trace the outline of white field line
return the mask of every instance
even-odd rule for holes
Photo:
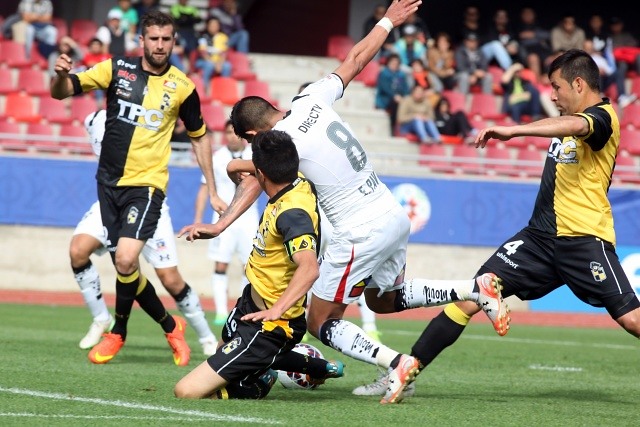
[[[463,334],[460,338],[463,339],[482,340],[493,341],[519,343],[523,344],[546,345],[552,345],[574,347],[584,347],[601,348],[615,350],[629,350],[638,351],[638,345],[625,345],[602,343],[590,343],[566,341],[545,340],[533,339],[516,338],[493,336],[467,334]],[[392,330],[387,333],[399,335],[413,335],[417,336],[416,332],[411,332],[399,330]]]
[[[0,413],[0,418],[4,417],[7,418],[38,418],[61,419],[73,419],[102,420],[134,420],[157,421],[196,422],[200,422],[206,418],[198,417],[200,418],[167,417],[135,416],[119,416],[81,415],[63,414],[59,415],[55,414],[18,413]]]
[[[0,385],[0,392],[50,399],[71,401],[128,408],[167,413],[190,417],[196,417],[219,421],[244,422],[262,424],[280,424],[280,421],[267,419],[251,417],[245,417],[226,415],[220,415],[207,412],[192,410],[184,410],[161,406],[136,403],[127,402],[118,400],[110,400],[73,396],[66,394],[44,392],[40,391],[16,388],[7,388]]]

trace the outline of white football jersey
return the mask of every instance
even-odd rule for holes
[[[226,145],[215,151],[212,159],[215,183],[217,192],[219,196],[225,203],[229,204],[233,199],[236,189],[236,185],[229,177],[227,173],[227,166],[229,162],[235,158],[239,158],[245,160],[252,160],[252,154],[251,145],[247,145],[244,150],[238,153],[232,153]],[[240,218],[251,216],[252,224],[257,224],[257,219],[258,213],[256,200]],[[217,222],[218,214],[214,211],[213,222]],[[201,184],[206,184],[205,176],[201,175]],[[250,230],[253,233],[255,229]],[[253,217],[256,218],[254,222]]]
[[[94,153],[99,157],[101,152],[101,145],[105,130],[106,114],[106,110],[103,109],[90,114],[85,118],[84,123],[85,128],[89,134],[90,140]]]
[[[334,225],[357,224],[366,222],[392,209],[397,203],[385,184],[381,182],[375,173],[364,149],[348,125],[332,108],[333,103],[342,97],[344,88],[342,80],[334,73],[308,86],[293,100],[290,112],[275,125],[274,129],[287,132],[292,138],[296,146],[300,159],[299,171],[314,183],[318,194],[318,200],[329,221]]]

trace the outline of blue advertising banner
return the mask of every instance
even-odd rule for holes
[[[497,182],[482,180],[457,180],[417,178],[381,177],[405,208],[412,221],[411,243],[426,243],[496,247],[528,223],[538,188],[537,183],[512,182]],[[96,185],[95,180],[96,162],[8,157],[0,157],[0,224],[11,224],[73,227],[96,199]],[[201,181],[199,168],[171,166],[168,199],[175,230],[193,221],[195,197]],[[610,193],[619,245],[635,246],[640,244],[640,190],[618,189],[612,188]]]

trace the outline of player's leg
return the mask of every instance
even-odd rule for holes
[[[77,234],[73,234],[69,249],[70,260],[75,279],[79,286],[84,300],[92,316],[93,320],[87,333],[79,342],[80,349],[89,349],[99,342],[102,334],[109,331],[113,325],[114,320],[109,312],[101,291],[99,273],[90,260],[90,255],[103,248],[103,244],[95,237],[83,231],[85,227],[80,227],[84,220],[76,228]],[[102,230],[101,221],[98,220],[100,233]]]
[[[144,258],[153,266],[158,277],[164,287],[176,302],[177,307],[197,334],[205,355],[209,356],[215,353],[217,346],[217,341],[208,324],[198,296],[184,280],[177,267],[178,258],[175,235],[172,224],[168,205],[164,202],[156,230],[153,237],[147,241],[142,251]],[[185,348],[183,345],[172,345],[172,348]],[[185,356],[177,355],[183,360]]]
[[[163,268],[157,268],[155,271],[164,287],[174,299],[178,308],[197,335],[205,355],[209,356],[215,353],[218,344],[217,340],[208,323],[201,305],[198,295],[183,279],[177,267],[177,266]]]
[[[360,312],[360,314],[362,325],[363,330],[371,337],[376,341],[380,341],[380,336],[381,334],[377,328],[376,321],[376,315],[368,306],[365,299],[364,294],[359,297],[357,304]]]
[[[224,388],[227,383],[223,378],[214,371],[206,360],[205,360],[177,383],[174,388],[174,393],[177,398],[188,398],[195,399],[211,397],[219,389]]]

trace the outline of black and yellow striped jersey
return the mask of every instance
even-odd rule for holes
[[[71,76],[75,94],[97,89],[106,90],[107,110],[106,128],[96,177],[99,183],[109,186],[151,186],[166,192],[168,180],[168,164],[171,151],[170,142],[177,117],[182,118],[190,137],[199,137],[205,134],[206,128],[200,112],[200,102],[194,83],[182,72],[173,66],[168,66],[162,74],[156,75],[143,70],[141,57],[116,57],[100,63],[89,69]]]
[[[529,225],[544,232],[559,236],[595,236],[615,245],[615,236],[611,206],[607,196],[611,181],[620,140],[619,118],[607,98],[600,103],[588,108],[584,112],[575,114],[586,119],[589,124],[589,133],[584,136],[572,136],[552,139],[550,144],[534,209]]]
[[[291,258],[297,251],[312,250],[318,255],[320,244],[320,220],[315,190],[311,182],[300,177],[295,181],[286,187],[269,200],[262,216],[245,270],[246,277],[263,300],[267,308],[271,307],[280,297],[287,287],[296,269],[296,265]],[[305,309],[303,297],[283,315],[281,319],[293,319],[303,314]]]

